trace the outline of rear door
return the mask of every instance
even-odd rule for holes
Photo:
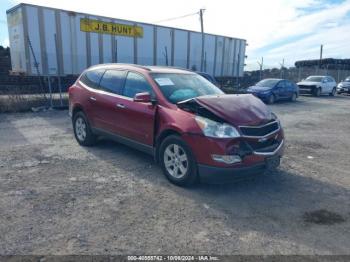
[[[285,80],[286,84],[286,98],[291,98],[293,94],[296,91],[293,83],[287,80]]]
[[[90,123],[93,127],[97,125],[96,122],[96,117],[99,112],[98,111],[95,106],[95,95],[98,90],[100,81],[105,71],[104,69],[94,69],[86,71],[85,71],[82,75],[79,80],[79,84],[83,87],[79,93],[78,101],[83,105],[84,111],[88,118]]]
[[[322,82],[322,93],[329,93],[330,87],[330,78],[328,77],[323,77]]]
[[[334,79],[332,77],[328,77],[329,79],[329,92],[330,94],[335,86],[336,88],[336,83]]]
[[[99,89],[95,91],[91,98],[95,114],[95,127],[101,129],[110,133],[119,134],[121,133],[119,126],[121,125],[120,114],[121,112],[117,105],[123,102],[123,98],[120,93],[122,92],[126,74],[126,71],[118,70],[110,70],[106,70],[102,77],[99,85]]]
[[[285,98],[286,96],[286,85],[284,80],[282,80],[277,84],[276,89],[276,93],[278,98]]]
[[[123,92],[123,99],[118,107],[121,112],[120,117],[122,125],[120,128],[125,137],[131,139],[140,143],[152,146],[153,144],[154,128],[155,120],[156,106],[151,103],[142,103],[133,101],[135,94],[144,92],[148,92],[154,97],[154,92],[152,86],[142,74],[130,71],[129,71],[126,78],[124,87]]]

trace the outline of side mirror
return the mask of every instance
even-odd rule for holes
[[[139,93],[135,94],[134,98],[133,99],[134,102],[147,103],[153,102],[151,95],[149,92],[142,92],[144,93]]]

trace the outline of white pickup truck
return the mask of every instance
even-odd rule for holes
[[[333,96],[335,95],[337,90],[336,91],[337,84],[333,77],[329,76],[310,76],[300,82],[297,83],[298,87],[299,85],[299,90],[300,94],[307,93],[309,93],[315,96],[319,96],[322,94],[327,94]]]

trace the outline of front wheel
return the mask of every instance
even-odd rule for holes
[[[332,96],[335,96],[336,92],[336,88],[335,87],[331,90],[333,91],[328,95]]]
[[[321,88],[319,87],[315,89],[314,88],[313,94],[315,97],[319,97],[321,94]]]
[[[267,102],[269,104],[273,104],[275,101],[275,96],[272,94],[271,94],[268,99]]]
[[[159,158],[163,172],[169,181],[177,185],[182,186],[188,186],[192,185],[197,182],[197,167],[196,162],[192,153],[189,147],[178,135],[172,135],[165,138],[161,144],[159,152]]]
[[[86,146],[90,146],[94,145],[96,141],[96,137],[93,133],[91,129],[88,121],[86,115],[81,111],[74,114],[73,119],[73,124],[74,134],[77,141],[80,145]]]

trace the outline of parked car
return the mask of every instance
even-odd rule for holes
[[[323,94],[328,94],[333,97],[336,93],[336,86],[337,86],[336,82],[333,77],[329,76],[310,76],[300,82],[296,83],[299,87],[300,93],[302,94],[306,93],[311,94],[315,96],[319,96]]]
[[[220,87],[220,86],[216,79],[211,75],[207,73],[203,72],[195,72],[200,75],[216,86],[219,87]]]
[[[247,93],[250,93],[256,96],[268,104],[272,104],[276,101],[281,100],[288,100],[295,101],[299,95],[299,90],[298,86],[294,83],[288,80],[280,79],[264,79],[259,82],[253,86],[252,86],[247,89]]]
[[[89,146],[94,145],[98,136],[104,136],[150,154],[160,164],[165,175],[171,182],[183,186],[192,184],[198,181],[214,182],[240,179],[259,174],[270,168],[275,168],[279,165],[284,145],[284,134],[279,121],[266,105],[250,94],[236,95],[227,95],[211,83],[192,71],[163,67],[149,67],[120,64],[108,64],[94,66],[84,71],[69,90],[69,110],[72,120],[75,138],[80,145]]]
[[[348,77],[344,80],[339,83],[337,87],[337,93],[341,94],[342,93],[346,93],[350,94],[350,76]]]

